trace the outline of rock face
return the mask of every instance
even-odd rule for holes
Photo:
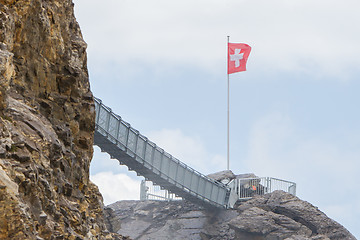
[[[0,177],[0,239],[89,239],[122,238],[108,233],[104,224],[102,198],[96,186],[89,181],[89,167],[92,156],[94,125],[94,110],[93,97],[90,91],[86,63],[86,46],[73,13],[73,4],[71,0],[0,0]]]
[[[258,240],[278,240],[282,239],[291,240],[357,240],[344,227],[329,218],[314,206],[290,194],[280,191],[275,192],[261,196],[257,196],[250,200],[238,204],[234,210],[207,210],[183,201],[166,202],[150,201],[121,201],[110,205],[106,208],[109,230],[141,240],[182,239],[216,240],[231,239]]]

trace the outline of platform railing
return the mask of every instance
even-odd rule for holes
[[[291,194],[296,195],[296,183],[280,179],[269,177],[262,177],[258,178],[252,178],[236,179],[235,182],[236,189],[232,189],[236,191],[239,200],[245,200],[251,198],[256,195],[263,195],[277,190],[281,190],[287,192]]]

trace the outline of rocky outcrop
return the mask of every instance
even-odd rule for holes
[[[207,209],[182,201],[165,202],[153,201],[122,201],[109,205],[106,209],[109,229],[113,231],[139,240],[184,239],[220,240],[227,239],[268,240],[284,239],[289,240],[357,240],[344,227],[329,218],[322,212],[311,204],[283,191],[276,191],[272,193],[260,196],[256,196],[252,199],[238,204],[234,209],[227,210]]]
[[[207,175],[207,177],[211,178],[219,182],[221,182],[225,184],[229,183],[232,180],[236,178],[236,175],[230,170],[224,170],[219,172]]]
[[[255,178],[259,178],[253,173],[247,173],[235,175],[231,170],[226,170],[214,173],[213,173],[206,176],[224,184],[228,184],[231,180],[236,179],[244,179]]]
[[[73,4],[71,0],[0,0],[0,208],[0,239],[89,239],[122,238],[108,232],[104,223],[102,198],[96,186],[89,181],[89,167],[92,156],[94,125],[94,110],[93,97],[90,91],[86,61],[86,46],[73,13]]]

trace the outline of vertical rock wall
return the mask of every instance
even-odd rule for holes
[[[102,198],[96,186],[89,181],[89,167],[93,152],[94,114],[93,96],[90,90],[86,61],[86,46],[73,13],[73,4],[71,0],[0,0],[0,208],[0,239],[91,239],[120,238],[107,232],[103,219]]]

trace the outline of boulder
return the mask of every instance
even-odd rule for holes
[[[219,182],[221,182],[225,184],[229,183],[230,181],[236,178],[235,174],[230,170],[226,170],[214,173],[213,173],[206,176],[208,177],[215,180]]]

